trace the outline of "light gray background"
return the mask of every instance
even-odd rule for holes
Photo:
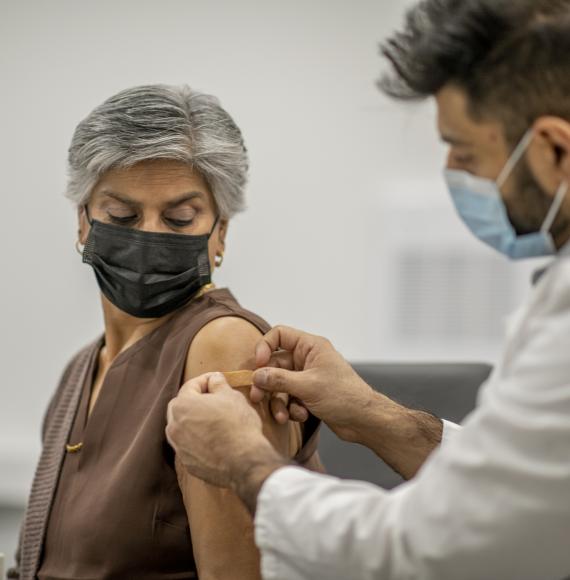
[[[204,1],[185,0],[61,1],[0,0],[0,104],[1,262],[0,505],[23,505],[39,450],[39,426],[44,408],[67,359],[102,329],[98,293],[92,273],[75,252],[76,227],[74,211],[64,198],[66,151],[75,125],[95,106],[118,90],[141,83],[183,83],[218,96],[243,130],[252,159],[248,211],[232,222],[226,259],[216,282],[229,285],[242,303],[275,323],[286,323],[328,336],[350,360],[481,359],[492,362],[500,342],[503,315],[517,304],[526,291],[529,266],[510,267],[470,237],[456,217],[440,176],[445,154],[435,134],[433,105],[403,106],[386,101],[373,86],[381,68],[377,42],[401,22],[406,2],[382,0]],[[14,534],[10,534],[1,547],[9,551]],[[7,526],[12,516],[0,516]]]

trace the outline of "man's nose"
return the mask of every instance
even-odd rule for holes
[[[449,151],[448,151],[445,165],[445,169],[448,170],[459,170],[463,168],[455,161],[455,160],[451,150]]]

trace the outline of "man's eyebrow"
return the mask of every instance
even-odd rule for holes
[[[459,146],[468,147],[472,146],[472,143],[467,142],[450,135],[446,134],[441,134],[440,139],[445,143],[452,146]]]

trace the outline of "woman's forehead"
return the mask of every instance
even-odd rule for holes
[[[210,201],[212,197],[206,182],[199,172],[195,171],[188,165],[182,162],[167,160],[153,160],[139,163],[131,167],[112,169],[101,176],[93,191],[92,198],[107,197],[120,201],[143,204],[149,202],[160,202],[166,204],[183,202],[185,199],[200,198]]]

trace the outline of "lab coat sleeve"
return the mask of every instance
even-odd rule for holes
[[[443,427],[441,445],[447,445],[461,429],[461,426],[453,422],[447,420],[443,420]]]
[[[327,580],[352,578],[366,580],[558,580],[570,574],[570,296],[567,290],[564,299],[550,305],[547,300],[539,316],[527,320],[506,353],[503,370],[489,387],[482,405],[467,418],[462,429],[431,455],[414,479],[389,492],[365,483],[346,481],[288,466],[274,473],[261,488],[256,517],[256,541],[261,552],[263,577],[267,580]]]

